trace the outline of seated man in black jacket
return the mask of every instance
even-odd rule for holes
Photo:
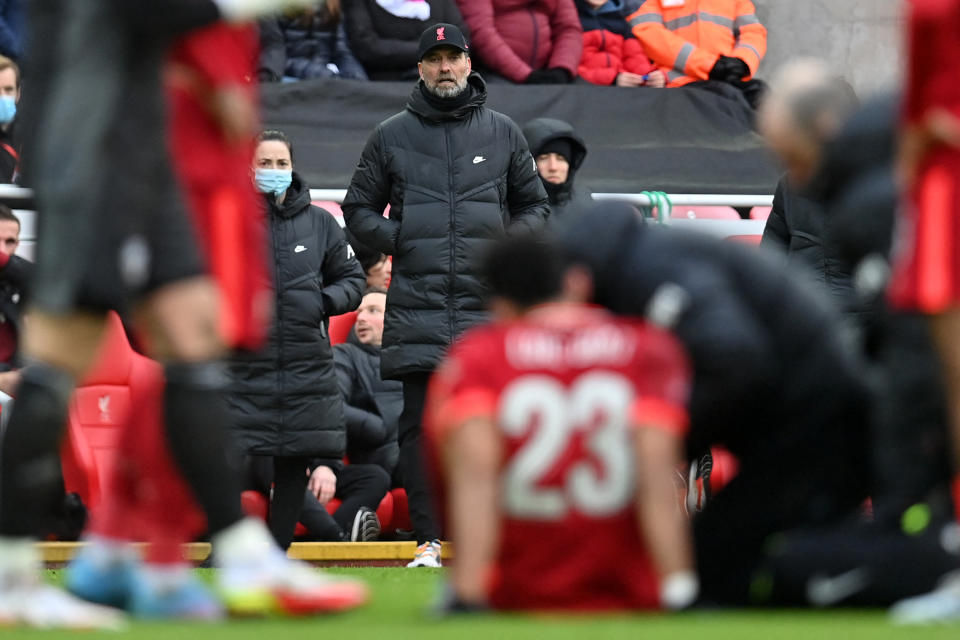
[[[16,387],[20,379],[20,367],[19,346],[22,323],[21,315],[26,303],[33,266],[31,262],[15,254],[20,242],[20,221],[7,206],[0,204],[0,407],[6,407],[15,393]],[[10,413],[0,413],[4,418]]]
[[[389,489],[398,458],[397,428],[402,406],[402,384],[398,381],[382,381],[380,377],[380,352],[386,296],[386,290],[369,287],[363,295],[355,327],[347,343],[336,345],[334,351],[337,380],[343,398],[347,432],[347,465],[338,460],[315,461],[299,520],[308,530],[311,536],[323,540],[375,541],[380,533],[380,525],[375,510]],[[334,497],[342,502],[332,515],[327,512],[325,505]]]
[[[33,267],[31,262],[15,254],[20,242],[20,221],[7,206],[0,204],[0,371],[10,371],[18,368],[19,364],[17,356],[22,312],[26,298]],[[0,374],[0,390],[5,390],[4,378]]]
[[[380,355],[386,299],[386,290],[372,287],[366,290],[359,308],[355,327],[347,342],[334,346],[334,357],[339,388],[343,397],[347,431],[347,454],[351,464],[372,464],[380,466],[393,478],[396,469],[399,452],[397,437],[399,416],[402,410],[402,384],[395,380],[382,380],[380,373]]]

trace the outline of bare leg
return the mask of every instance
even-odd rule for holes
[[[210,533],[215,534],[243,519],[238,472],[232,464],[228,430],[229,418],[222,390],[226,381],[222,366],[217,360],[223,351],[216,327],[217,292],[213,283],[205,276],[171,283],[155,291],[137,312],[138,323],[147,331],[151,354],[164,362],[166,381],[164,396],[165,423],[171,452],[207,517]]]

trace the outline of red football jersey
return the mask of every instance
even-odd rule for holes
[[[659,427],[683,436],[687,423],[686,403],[690,382],[689,366],[681,346],[671,335],[637,321],[616,318],[601,310],[585,306],[549,305],[536,309],[520,321],[477,328],[455,345],[430,384],[426,427],[432,446],[450,429],[472,417],[487,417],[495,421],[503,435],[505,456],[502,465],[502,529],[489,602],[500,609],[604,609],[651,608],[658,607],[658,582],[640,533],[635,510],[634,457],[630,431],[635,425]]]
[[[904,117],[909,122],[919,120],[935,108],[944,108],[960,118],[960,83],[956,82],[960,67],[960,40],[957,36],[960,29],[960,0],[911,0],[909,4],[908,27],[908,55],[907,88],[904,104]]]
[[[927,313],[939,313],[960,303],[960,217],[956,214],[960,206],[960,150],[942,146],[930,150],[919,166],[916,182],[905,196],[900,236],[896,245],[893,275],[889,291],[890,300],[896,308]],[[960,118],[960,36],[960,0],[912,0],[909,4],[909,36],[907,86],[903,117],[905,124],[915,124],[938,110],[944,110]]]

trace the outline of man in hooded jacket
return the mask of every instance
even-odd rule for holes
[[[420,78],[404,110],[378,125],[366,144],[342,206],[347,227],[364,245],[394,257],[393,279],[389,290],[381,359],[382,377],[403,381],[404,407],[399,426],[400,470],[409,501],[411,518],[420,546],[413,566],[439,566],[439,531],[420,454],[422,433],[421,419],[428,378],[449,345],[465,330],[485,320],[484,297],[487,289],[480,279],[476,259],[492,242],[506,234],[539,233],[549,212],[548,201],[520,128],[509,118],[484,106],[487,91],[481,76],[471,72],[469,45],[456,25],[440,23],[425,30],[420,39]],[[389,203],[389,217],[382,216]]]
[[[549,225],[553,230],[559,232],[569,224],[571,220],[591,207],[593,203],[592,193],[587,188],[579,188],[574,184],[575,174],[585,159],[587,152],[584,142],[570,124],[560,120],[549,118],[537,118],[527,123],[523,130],[524,135],[537,164],[538,171],[549,200],[551,213],[548,219]]]

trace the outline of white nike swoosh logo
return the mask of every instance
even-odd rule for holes
[[[295,253],[299,253],[307,250],[306,246],[301,245],[297,245],[294,250]]]
[[[482,156],[475,156],[473,160],[473,164],[477,164],[485,161],[486,159]]]
[[[832,577],[828,577],[821,574],[815,574],[807,583],[807,598],[813,606],[827,607],[838,603],[863,590],[869,584],[869,576],[866,568],[858,568]]]

